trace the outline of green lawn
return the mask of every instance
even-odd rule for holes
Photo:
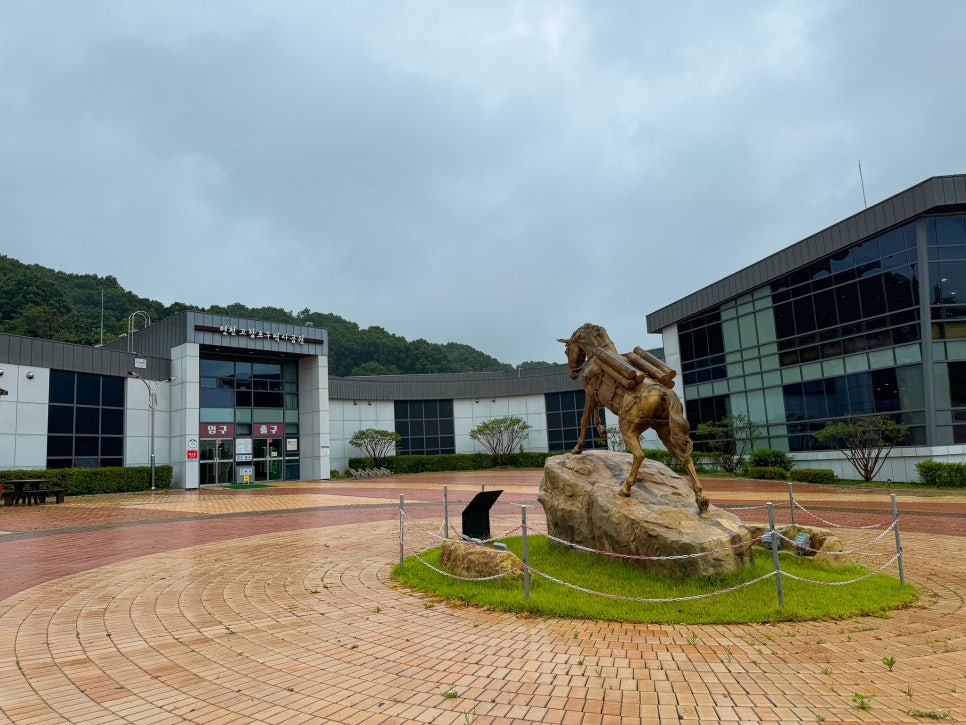
[[[799,582],[783,576],[784,608],[778,605],[776,582],[773,576],[746,587],[700,599],[662,603],[647,603],[604,597],[575,590],[534,574],[531,579],[530,599],[525,601],[522,582],[503,579],[486,582],[464,582],[439,574],[411,556],[391,572],[400,583],[444,600],[454,600],[487,608],[560,617],[640,622],[685,623],[689,624],[790,621],[820,619],[839,619],[865,615],[887,616],[889,610],[914,602],[919,595],[912,584],[901,585],[896,577],[882,572],[852,584],[832,586]],[[647,573],[631,562],[550,545],[544,536],[531,536],[528,543],[530,567],[563,581],[597,592],[638,599],[678,599],[735,587],[773,571],[772,553],[756,548],[753,566],[732,574],[681,581]],[[816,564],[811,558],[781,554],[781,571],[820,582],[842,582],[865,576],[869,571],[859,565],[833,569]],[[424,553],[421,559],[438,568],[438,548]],[[522,540],[518,537],[504,541],[521,557]],[[872,567],[882,566],[889,557],[876,557]],[[896,572],[895,563],[887,571]]]

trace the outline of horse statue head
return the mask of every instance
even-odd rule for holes
[[[565,343],[569,369],[569,378],[577,379],[586,360],[593,355],[596,347],[602,347],[616,353],[616,348],[603,327],[589,323],[585,323],[574,332],[569,339],[558,338],[557,342]]]

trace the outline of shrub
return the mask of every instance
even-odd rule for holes
[[[45,479],[65,488],[67,495],[85,495],[144,491],[150,489],[150,466],[134,467],[84,468],[63,468],[65,469],[0,471],[0,482],[28,477]],[[156,465],[155,470],[155,485],[157,489],[170,489],[172,476],[172,465]]]
[[[749,469],[748,476],[750,478],[760,480],[787,480],[788,473],[783,468],[773,467],[753,467]]]
[[[921,482],[926,485],[938,487],[966,487],[966,464],[960,463],[950,463],[931,461],[923,461],[916,466]]]
[[[791,471],[794,464],[794,459],[788,454],[782,451],[774,449],[756,449],[750,453],[750,467],[754,468],[763,467],[770,467],[781,468],[787,472]]]
[[[509,455],[508,465],[520,468],[542,468],[548,458],[560,454],[553,452],[520,452]]]
[[[805,483],[826,484],[834,484],[836,477],[833,471],[829,469],[797,469],[791,475],[792,480]]]

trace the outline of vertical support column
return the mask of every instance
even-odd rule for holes
[[[528,550],[527,519],[526,516],[527,505],[521,506],[522,526],[522,542],[524,586],[524,592],[525,600],[529,600],[530,596],[530,576]]]
[[[773,509],[773,505],[770,501],[767,505],[768,511],[769,525],[771,533],[771,543],[773,558],[778,599],[780,608],[784,606],[784,602],[778,551],[779,547],[779,536],[775,526]]]
[[[795,516],[795,501],[794,501],[792,484],[790,481],[788,484],[788,490],[790,506],[791,522],[792,525],[796,525]]]
[[[448,540],[450,530],[449,526],[448,513],[448,487],[444,485],[443,490],[444,512],[444,538]]]
[[[404,561],[404,495],[400,493],[399,500],[399,562],[401,566]]]
[[[903,562],[899,528],[897,507],[895,494],[891,494],[891,501],[894,526],[894,530],[896,546],[900,584],[905,584]]]

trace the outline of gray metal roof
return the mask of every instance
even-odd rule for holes
[[[665,327],[746,293],[760,286],[823,257],[927,213],[961,211],[966,208],[966,174],[933,177],[843,220],[721,280],[701,289],[646,316],[646,325],[648,333],[658,333]]]
[[[89,346],[0,333],[0,362],[11,364],[116,376],[127,376],[134,368],[134,356],[126,351],[102,349]],[[140,355],[146,362],[146,367],[138,369],[139,374],[148,379],[159,380],[170,377],[170,356],[160,357]]]
[[[580,389],[580,382],[569,380],[567,364],[509,372],[487,373],[483,372],[473,373],[329,377],[329,397],[334,400],[416,400],[490,398],[548,393]]]

